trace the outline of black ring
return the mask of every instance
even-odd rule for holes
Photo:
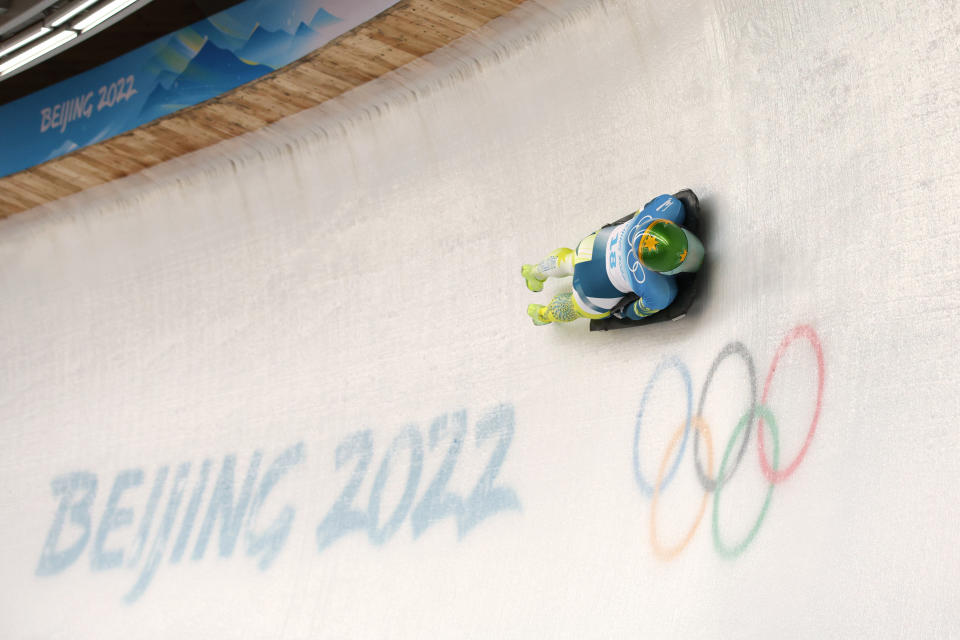
[[[749,415],[747,426],[744,431],[743,442],[735,460],[721,480],[715,480],[707,477],[699,458],[699,443],[700,437],[699,430],[695,430],[693,444],[694,458],[697,475],[705,491],[712,492],[716,490],[718,483],[723,484],[728,481],[738,466],[745,453],[752,429],[756,404],[757,390],[756,374],[753,359],[748,349],[743,343],[736,341],[727,344],[717,355],[710,368],[703,385],[697,410],[696,416],[701,418],[708,390],[716,371],[723,360],[727,357],[734,354],[741,356],[747,366],[750,386]]]

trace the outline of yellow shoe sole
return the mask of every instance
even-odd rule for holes
[[[529,264],[524,264],[521,269],[521,273],[525,280],[528,289],[533,292],[540,292],[543,288],[543,281],[536,277],[533,272],[535,265]]]

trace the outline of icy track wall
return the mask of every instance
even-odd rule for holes
[[[0,223],[0,487],[0,635],[11,638],[322,637],[942,637],[960,634],[957,465],[958,161],[958,11],[951,3],[757,2],[676,4],[534,2],[429,59],[278,126]],[[534,295],[525,289],[518,269],[665,192],[696,188],[705,205],[710,269],[707,289],[689,318],[644,329],[590,334],[585,323],[534,328],[523,310],[569,284],[561,281]]]

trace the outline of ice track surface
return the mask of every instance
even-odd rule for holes
[[[947,637],[959,635],[958,364],[960,137],[960,10],[951,2],[611,2],[532,2],[473,36],[343,98],[262,131],[0,223],[0,583],[0,635],[9,638],[272,638]],[[639,330],[589,334],[586,324],[533,328],[523,310],[570,283],[526,292],[518,270],[666,191],[695,188],[705,206],[710,270],[706,293],[686,320]]]

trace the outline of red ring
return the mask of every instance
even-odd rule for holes
[[[765,455],[764,424],[762,417],[759,417],[758,442],[758,451],[762,472],[770,483],[776,484],[784,480],[792,474],[805,456],[814,435],[821,411],[825,371],[824,359],[821,344],[815,330],[808,325],[798,325],[782,341],[774,357],[766,379],[761,401],[761,405],[766,405],[769,390],[780,359],[786,350],[797,337],[806,337],[813,347],[817,358],[818,376],[818,387],[815,412],[804,444],[800,451],[791,463],[785,468],[781,470],[774,470],[770,465]]]

